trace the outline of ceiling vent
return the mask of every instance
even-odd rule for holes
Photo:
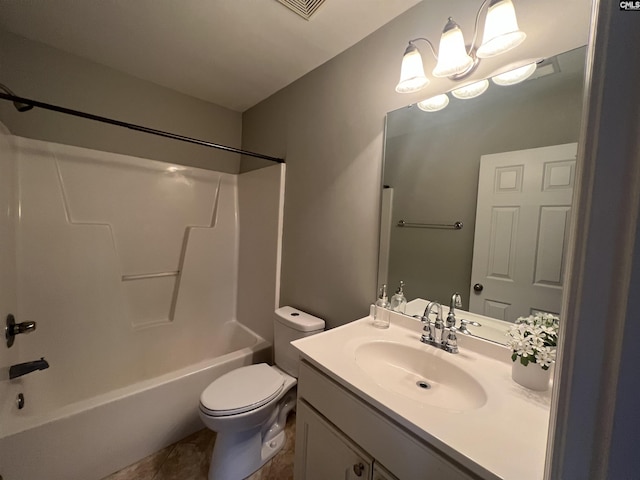
[[[537,63],[536,71],[526,80],[531,80],[549,75],[555,74],[560,72],[560,68],[557,56],[545,59]]]
[[[308,21],[310,18],[324,2],[326,0],[278,0],[278,2],[284,5]]]

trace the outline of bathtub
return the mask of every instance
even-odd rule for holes
[[[17,380],[0,382],[0,393],[5,407],[0,416],[0,477],[5,480],[98,480],[202,428],[198,415],[198,396],[210,382],[232,369],[249,364],[271,361],[271,344],[236,321],[229,321],[224,324],[221,332],[212,343],[214,357],[175,371],[67,405],[51,406],[37,398],[46,398],[46,391],[38,392],[37,377],[43,371],[22,377],[22,381]],[[24,408],[20,411],[12,400],[20,392],[24,392],[26,400]]]

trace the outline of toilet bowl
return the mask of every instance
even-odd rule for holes
[[[217,433],[208,476],[209,480],[242,480],[260,468],[282,448],[285,442],[284,428],[288,414],[295,408],[298,365],[299,358],[296,350],[289,344],[293,340],[317,333],[324,329],[324,321],[291,307],[282,307],[275,311],[274,328],[274,347],[276,366],[261,363],[238,368],[218,378],[205,389],[200,398],[199,414],[204,424]]]

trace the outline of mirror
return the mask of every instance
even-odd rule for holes
[[[463,310],[509,322],[537,311],[559,312],[562,292],[563,267],[575,170],[575,145],[579,135],[586,47],[582,47],[545,60],[528,80],[516,85],[501,87],[492,83],[484,94],[474,99],[460,100],[452,97],[447,109],[436,112],[423,112],[414,105],[387,114],[382,199],[379,284],[387,283],[390,298],[401,281],[405,282],[404,293],[409,302],[407,314],[422,313],[424,302],[416,299],[440,300],[446,309],[454,292],[461,293]],[[553,193],[564,192],[564,197],[536,200],[526,185]],[[543,157],[536,175],[529,164],[531,156]],[[534,299],[518,303],[523,295],[534,295]],[[483,326],[470,331],[482,337]],[[517,200],[510,194],[516,191],[521,193]],[[460,221],[462,229],[450,227]]]

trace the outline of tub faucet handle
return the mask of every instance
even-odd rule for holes
[[[25,334],[30,333],[36,329],[36,322],[33,321],[17,323],[15,322],[15,318],[12,314],[8,314],[6,321],[5,336],[7,347],[11,347],[13,345],[16,335],[21,334]]]
[[[18,323],[13,326],[13,335],[30,333],[36,329],[36,322],[30,321],[28,322],[24,322]]]

